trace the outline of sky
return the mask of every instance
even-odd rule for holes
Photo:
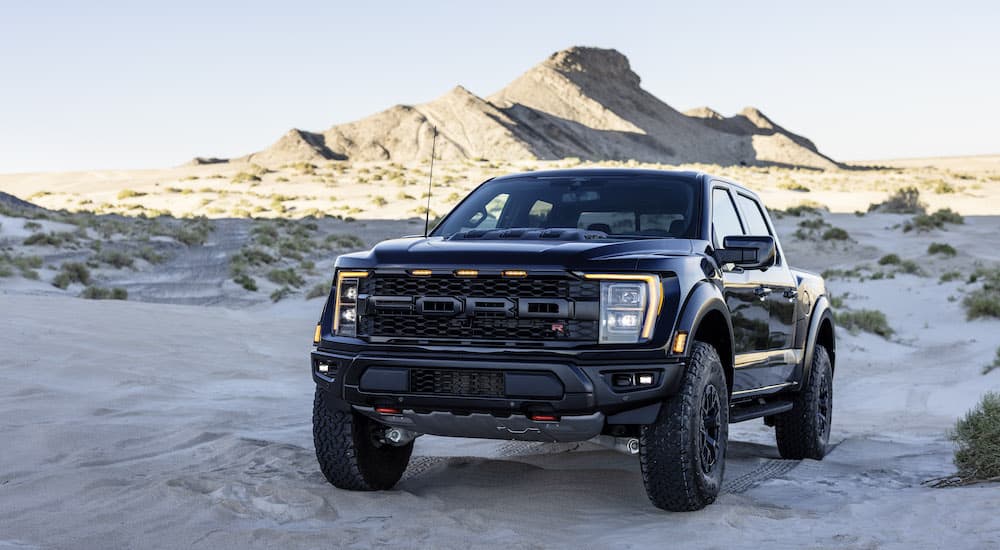
[[[627,55],[644,88],[679,110],[706,105],[729,116],[751,104],[782,125],[813,140],[825,154],[843,160],[1000,153],[1000,2],[755,2],[433,1],[413,2],[253,1],[69,2],[0,0],[0,172],[159,168],[181,164],[196,156],[237,156],[267,147],[291,127],[320,131],[338,123],[355,120],[394,105],[427,102],[460,83],[480,96],[490,95],[553,52],[575,45],[615,48]]]

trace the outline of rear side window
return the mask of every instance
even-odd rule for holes
[[[748,197],[741,195],[737,195],[737,200],[744,215],[744,219],[748,227],[749,235],[764,236],[771,234],[759,205],[756,201]]]
[[[714,244],[717,248],[722,246],[725,237],[733,235],[745,235],[737,211],[729,193],[725,189],[717,188],[712,192],[713,200],[713,216],[712,221],[714,237]]]

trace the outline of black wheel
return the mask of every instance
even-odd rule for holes
[[[406,468],[413,449],[413,442],[403,446],[392,446],[381,439],[385,426],[357,412],[330,411],[324,403],[321,390],[317,387],[314,399],[313,424],[314,444],[317,458],[321,471],[330,483],[341,489],[365,491],[390,489],[398,482]]]
[[[704,342],[695,342],[692,348],[693,352],[679,393],[665,401],[655,422],[642,428],[640,439],[640,465],[646,492],[652,503],[659,508],[671,511],[696,511],[714,502],[721,488],[725,465],[728,431],[728,393],[722,363],[715,349]]]
[[[826,454],[831,428],[833,407],[832,368],[827,350],[823,347],[817,345],[813,357],[811,376],[805,387],[796,394],[791,411],[775,415],[774,422],[777,444],[780,455],[786,459],[812,459],[821,460]]]

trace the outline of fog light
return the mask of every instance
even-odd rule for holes
[[[634,385],[634,379],[632,373],[619,373],[612,376],[612,384],[617,387],[628,387]]]
[[[639,374],[637,377],[637,381],[638,385],[652,385],[654,380],[653,374]]]
[[[328,373],[329,371],[329,365],[325,363],[320,363],[318,366],[318,371],[321,373]]]

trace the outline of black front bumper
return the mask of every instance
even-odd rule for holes
[[[342,352],[330,349],[315,349],[312,354],[312,373],[328,407],[337,410],[358,410],[383,422],[423,433],[471,437],[557,441],[585,440],[601,433],[607,425],[648,424],[654,420],[663,399],[677,392],[684,369],[683,361],[663,359],[659,360],[627,361],[609,354],[606,361],[576,361],[573,356],[534,354],[513,358],[499,358],[477,353],[402,353],[387,351]],[[623,388],[614,384],[615,374],[640,373],[653,375],[653,385],[636,388]],[[538,415],[558,417],[556,421],[533,421]],[[320,365],[326,365],[326,372],[320,372]]]

